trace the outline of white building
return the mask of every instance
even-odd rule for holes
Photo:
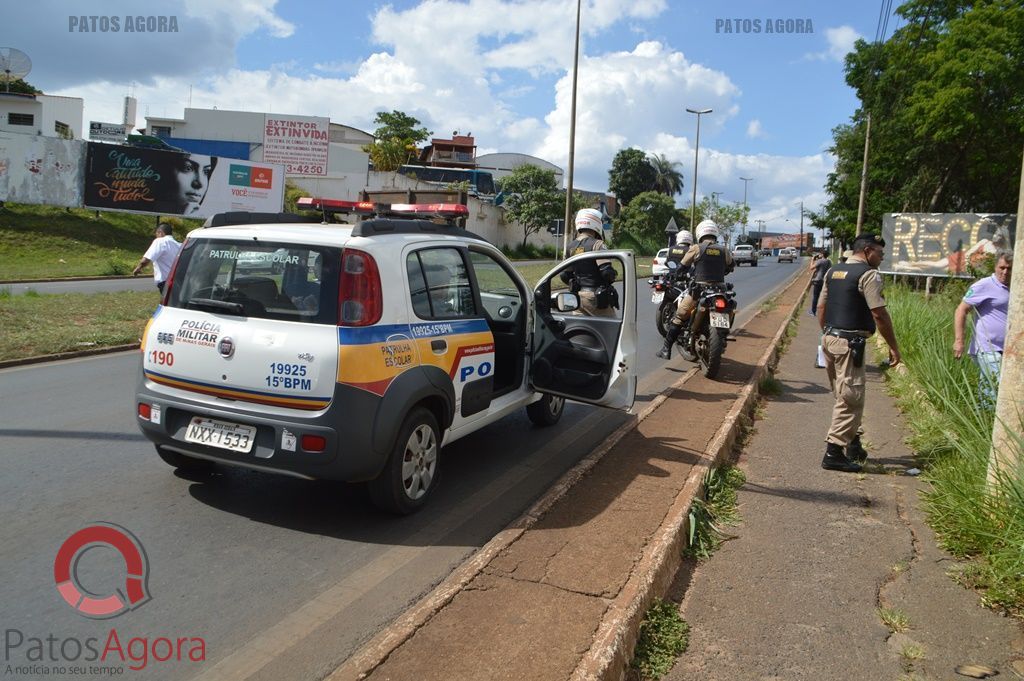
[[[147,133],[160,137],[172,145],[195,153],[238,158],[262,163],[266,113],[258,112],[185,108],[184,118],[178,119],[146,116]],[[327,172],[324,176],[288,175],[288,180],[314,194],[353,201],[367,184],[369,156],[361,147],[374,141],[372,134],[346,125],[329,123],[329,142]]]
[[[0,93],[0,131],[72,139],[82,139],[83,135],[84,100],[80,98],[54,96],[42,94]]]
[[[478,170],[490,172],[496,180],[510,175],[515,168],[525,165],[533,165],[545,170],[554,170],[557,186],[563,187],[563,170],[554,164],[534,156],[518,153],[491,153],[477,156],[476,161]]]

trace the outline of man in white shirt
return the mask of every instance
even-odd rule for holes
[[[181,246],[172,236],[172,226],[166,223],[160,223],[156,228],[153,241],[134,269],[133,274],[137,275],[147,264],[152,263],[154,280],[159,291],[163,293],[166,280],[170,275],[172,268]]]

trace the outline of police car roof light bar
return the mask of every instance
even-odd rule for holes
[[[360,202],[310,197],[300,197],[296,204],[299,209],[320,211],[326,213],[356,213],[364,215],[407,215],[434,216],[452,218],[468,216],[468,209],[465,205],[444,203],[414,204],[382,204],[371,202]]]

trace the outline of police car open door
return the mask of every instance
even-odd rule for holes
[[[630,251],[600,251],[580,254],[565,260],[543,278],[534,290],[530,374],[530,386],[539,392],[563,396],[572,400],[618,409],[630,409],[635,398],[637,377],[636,270],[633,255]],[[592,287],[593,278],[586,275],[595,271],[597,264],[605,274],[609,263],[616,272],[614,284]]]

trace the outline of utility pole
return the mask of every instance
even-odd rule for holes
[[[868,112],[867,118],[865,142],[862,167],[862,171],[857,219],[855,235],[858,236],[862,233],[863,218],[866,194],[866,186],[868,166],[868,157],[871,119],[870,112]]]
[[[577,85],[579,47],[581,0],[577,0],[575,43],[572,87],[570,131],[570,147],[569,151],[565,214],[565,227],[563,237],[563,258],[567,255],[568,243],[569,226],[573,224],[572,208],[573,190],[574,155],[576,116]]]
[[[744,208],[743,218],[741,222],[741,236],[745,239],[745,230],[748,210],[747,197],[747,183],[754,178],[751,178],[739,177],[744,183],[744,198],[743,202]]]
[[[758,226],[758,249],[762,248],[762,244],[761,242],[765,224],[766,220],[760,219],[755,221]]]
[[[1024,408],[1024,359],[1021,355],[1024,351],[1024,296],[1019,294],[1024,288],[1024,266],[1017,265],[1012,271],[1010,287],[1017,294],[1010,296],[1007,325],[994,420],[988,471],[989,486],[997,489],[996,484],[999,478],[1019,474],[1024,460],[1021,437]],[[1020,229],[1024,215],[1024,155],[1022,155],[1021,184],[1018,198],[1017,219],[1017,234],[1014,247],[1014,259],[1016,263],[1024,262],[1024,237]]]

